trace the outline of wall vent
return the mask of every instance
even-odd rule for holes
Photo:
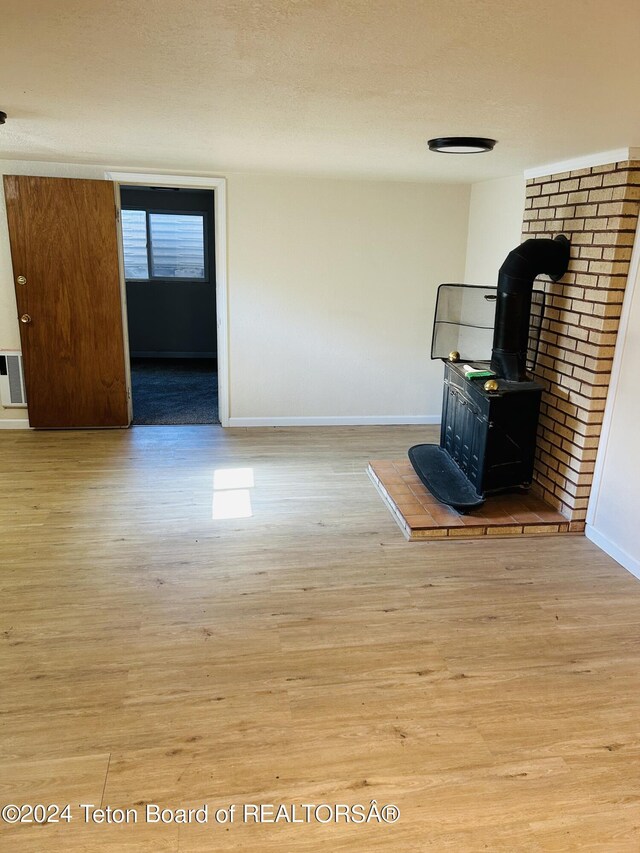
[[[1,352],[0,357],[0,401],[4,407],[27,407],[23,367],[23,360],[21,352]]]

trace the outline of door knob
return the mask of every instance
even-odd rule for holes
[[[30,315],[25,313],[20,317],[20,321],[24,324],[29,324],[33,321]]]
[[[17,278],[17,283],[20,285],[26,285],[27,281],[26,277],[23,275],[19,275]]]

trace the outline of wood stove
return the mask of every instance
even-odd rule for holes
[[[565,236],[559,236],[554,239],[529,239],[510,253],[499,270],[491,361],[468,362],[459,352],[452,352],[445,362],[445,372],[440,445],[424,444],[410,448],[409,457],[418,476],[437,499],[464,512],[480,506],[488,495],[507,490],[526,489],[531,485],[542,387],[528,376],[526,368],[529,337],[533,283],[536,276],[544,272],[556,281],[564,275],[568,266],[570,246]]]

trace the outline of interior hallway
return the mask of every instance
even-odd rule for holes
[[[0,670],[3,684],[0,777],[13,802],[89,803],[128,807],[154,802],[171,807],[241,803],[395,803],[402,813],[395,825],[85,826],[77,816],[70,824],[0,827],[0,840],[19,853],[65,851],[316,851],[637,850],[640,776],[640,647],[637,624],[640,583],[581,536],[491,541],[407,543],[365,473],[370,458],[400,458],[411,444],[437,438],[435,427],[227,430],[204,426],[81,432],[15,432],[2,435]]]

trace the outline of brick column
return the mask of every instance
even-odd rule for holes
[[[570,520],[573,530],[583,530],[604,412],[620,315],[640,206],[640,160],[584,169],[532,179],[527,182],[523,237],[551,237],[562,233],[571,239],[571,260],[568,273],[557,284],[544,277],[536,285],[543,283],[548,296],[535,375],[544,387],[533,489]]]

